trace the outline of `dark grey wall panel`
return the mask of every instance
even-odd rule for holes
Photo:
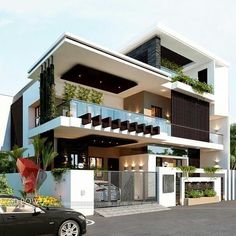
[[[23,97],[21,96],[20,98],[11,105],[11,148],[15,145],[22,147],[23,145]]]
[[[209,103],[177,92],[173,90],[171,94],[172,126],[172,136],[185,138],[203,141],[209,142]]]
[[[133,50],[131,52],[127,53],[127,56],[131,57],[138,60],[148,64],[154,67],[159,68],[161,67],[161,40],[159,37],[155,36],[155,37],[144,43]]]

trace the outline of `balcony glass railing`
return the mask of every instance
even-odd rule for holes
[[[126,121],[127,120],[131,122],[137,122],[138,124],[153,125],[153,127],[158,126],[160,127],[160,132],[165,133],[171,137],[171,126],[186,130],[193,133],[197,131],[200,132],[206,132],[209,138],[209,142],[217,144],[223,144],[223,135],[215,133],[203,131],[204,130],[198,130],[188,127],[180,126],[172,124],[167,120],[160,118],[147,116],[139,113],[129,112],[129,111],[113,108],[112,108],[83,101],[74,99],[67,103],[63,103],[58,106],[58,115],[77,117],[79,117],[90,112],[92,117],[99,115],[103,118],[111,117],[112,120],[119,119],[122,121]],[[193,138],[188,138],[191,139]]]
[[[60,115],[67,115],[66,113],[70,112],[70,116],[75,117],[79,117],[87,113],[91,113],[92,118],[93,117],[99,115],[103,118],[110,117],[113,119],[111,120],[119,119],[122,121],[137,122],[138,124],[153,125],[153,127],[158,126],[160,127],[160,132],[163,133],[167,133],[169,136],[171,133],[171,126],[169,121],[165,119],[154,117],[147,116],[142,114],[131,112],[124,110],[117,109],[104,106],[73,99],[68,105],[64,104],[62,104],[58,107]]]
[[[175,73],[175,71],[170,69],[163,66],[161,66],[161,70],[165,71],[166,72],[171,74],[171,77],[174,77],[178,75],[176,71]]]

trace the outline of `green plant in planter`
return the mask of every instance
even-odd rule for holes
[[[93,89],[92,89],[90,93],[90,102],[93,103],[97,104],[101,104],[103,100],[103,93],[97,91]]]
[[[203,170],[204,168],[204,173],[206,173],[208,177],[213,178],[214,178],[214,174],[221,169],[217,167],[204,167]]]
[[[183,177],[188,178],[189,176],[190,175],[196,171],[196,167],[192,166],[181,166],[177,167],[177,169],[181,170],[183,174]]]
[[[76,98],[80,100],[90,102],[90,96],[91,90],[87,88],[80,86],[78,86],[76,93]]]
[[[162,58],[161,61],[161,66],[162,66],[166,68],[174,71],[179,74],[180,73],[184,73],[182,72],[183,68],[175,63],[165,58]]]
[[[69,170],[66,168],[56,168],[51,171],[51,172],[53,176],[55,181],[58,183],[60,183],[62,180],[63,175]]]
[[[201,190],[197,190],[191,189],[193,190],[187,191],[185,193],[185,198],[199,198],[204,196],[204,192]]]
[[[76,92],[77,86],[73,85],[69,83],[65,82],[63,94],[63,100],[67,102],[68,102],[72,99],[76,97]]]
[[[172,78],[172,83],[178,81],[186,84],[191,86],[194,91],[199,94],[203,94],[205,92],[213,94],[213,86],[205,83],[203,83],[186,75],[185,75],[182,73],[181,73],[176,76]]]
[[[212,197],[216,196],[216,192],[212,189],[205,189],[204,192],[204,196],[208,197]]]

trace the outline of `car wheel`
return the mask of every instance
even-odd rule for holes
[[[60,227],[59,229],[58,236],[79,236],[80,234],[80,227],[78,223],[76,221],[72,220],[68,220],[64,222],[63,222]]]

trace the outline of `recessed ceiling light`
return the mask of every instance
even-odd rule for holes
[[[118,86],[118,89],[122,88],[120,87],[122,86]]]
[[[80,74],[77,76],[80,78],[83,76]]]
[[[111,141],[109,141],[109,144],[111,144]]]
[[[100,84],[102,84],[104,82],[100,80]]]
[[[117,145],[120,143],[116,142]]]
[[[103,139],[101,142],[102,143],[104,143]]]
[[[96,140],[93,140],[93,142],[96,142]]]

